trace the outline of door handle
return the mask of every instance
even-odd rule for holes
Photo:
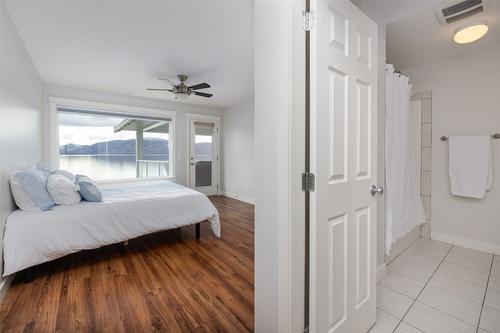
[[[376,185],[372,185],[369,190],[370,190],[370,194],[373,196],[375,196],[377,194],[381,195],[385,192],[384,191],[383,187],[377,187]]]

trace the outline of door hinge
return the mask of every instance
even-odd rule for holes
[[[312,173],[302,173],[302,190],[311,192],[315,190],[315,175]]]
[[[310,31],[314,28],[313,21],[314,16],[312,11],[303,11],[304,24],[303,28],[306,32]]]

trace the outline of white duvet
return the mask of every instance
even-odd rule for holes
[[[220,238],[220,224],[217,210],[205,195],[168,181],[159,181],[137,182],[109,184],[101,186],[103,194],[103,202],[96,203],[86,202],[71,206],[57,206],[48,211],[26,211],[16,210],[7,219],[4,237],[4,277],[26,268],[86,249],[93,249],[106,245],[123,241],[154,232],[176,228],[208,220],[215,235]]]

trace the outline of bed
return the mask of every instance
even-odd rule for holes
[[[220,224],[217,210],[205,195],[177,184],[164,180],[108,184],[102,185],[103,201],[98,203],[86,202],[71,206],[57,206],[48,211],[36,212],[16,210],[9,215],[6,224],[4,236],[4,277],[29,267],[49,261],[81,250],[92,249],[111,244],[126,241],[147,234],[199,223],[208,220],[215,236],[220,237]]]

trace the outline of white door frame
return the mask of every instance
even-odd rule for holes
[[[304,328],[304,265],[305,243],[304,239],[305,201],[301,186],[301,174],[304,170],[305,58],[305,36],[302,13],[305,8],[305,1],[301,0],[295,1],[254,1],[254,11],[255,107],[255,155],[256,175],[255,238],[255,332],[302,332]],[[281,87],[276,90],[268,87]]]
[[[212,180],[215,187],[215,194],[212,190],[208,190],[209,192],[205,193],[203,189],[195,189],[209,195],[219,195],[221,190],[220,187],[220,164],[221,158],[220,151],[220,140],[221,130],[220,125],[221,121],[221,117],[215,116],[191,113],[186,113],[187,139],[187,158],[186,162],[187,174],[187,186],[194,189],[196,188],[191,187],[192,178],[191,167],[191,154],[192,144],[191,139],[192,123],[195,121],[215,123],[215,130],[213,135],[214,141],[213,140],[214,154],[213,166],[215,166],[215,172],[212,172],[213,178]]]

